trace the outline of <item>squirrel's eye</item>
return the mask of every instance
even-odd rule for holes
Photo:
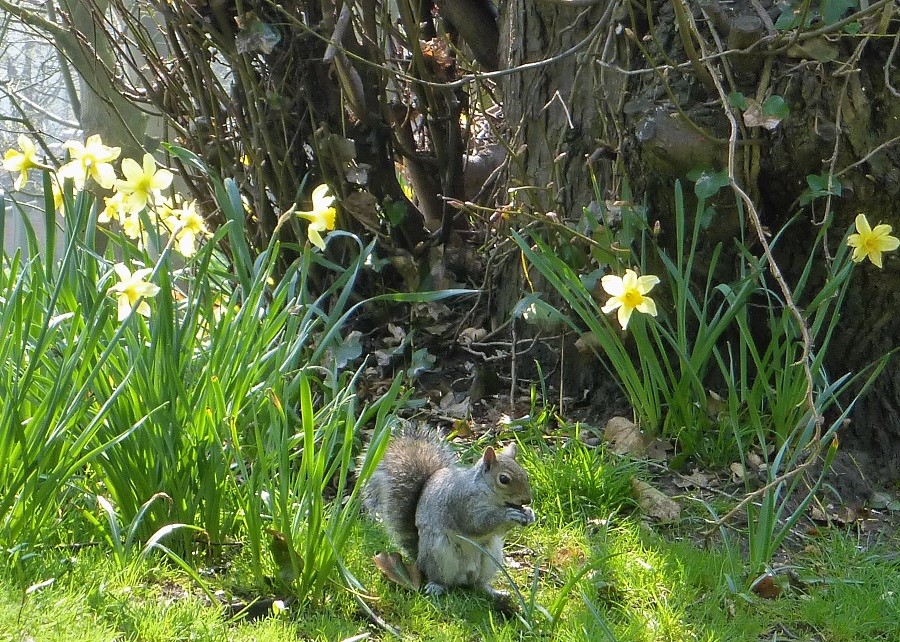
[[[503,474],[502,473],[498,476],[498,480],[501,485],[507,485],[510,481],[509,475]]]

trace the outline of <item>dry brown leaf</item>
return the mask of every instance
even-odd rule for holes
[[[550,558],[551,565],[555,568],[561,567],[565,568],[570,566],[583,564],[586,558],[586,554],[583,548],[576,546],[564,546],[554,550]]]
[[[609,442],[613,451],[618,454],[629,454],[639,456],[644,454],[647,448],[644,436],[638,426],[628,419],[623,417],[613,417],[607,422],[604,432],[604,439]]]
[[[468,327],[461,331],[458,338],[460,344],[467,346],[480,341],[487,336],[487,330],[483,328]]]
[[[767,466],[762,458],[759,454],[754,452],[750,452],[747,456],[747,461],[757,470],[762,471],[766,470]]]
[[[709,478],[705,475],[695,468],[693,472],[689,475],[679,477],[675,479],[674,484],[680,488],[688,488],[692,486],[699,488],[709,488]]]
[[[745,125],[750,128],[761,126],[769,130],[777,128],[781,121],[780,117],[765,114],[763,106],[758,101],[748,98],[746,108],[743,114],[743,120]]]
[[[740,462],[734,462],[728,467],[732,473],[732,481],[737,482],[743,482],[746,478],[746,471],[744,467]]]
[[[632,487],[634,495],[638,501],[640,507],[644,514],[662,522],[670,522],[676,520],[680,517],[680,506],[673,500],[662,492],[645,482],[637,479],[632,479]]]
[[[399,552],[380,552],[372,558],[375,565],[384,575],[388,580],[415,591],[420,590],[422,583],[422,578],[421,573],[414,563],[410,562],[405,562]]]
[[[779,597],[783,589],[776,583],[772,577],[767,575],[755,583],[751,588],[752,591],[764,599],[774,599]]]
[[[728,402],[712,390],[708,390],[706,402],[707,412],[711,417],[717,417],[728,409]]]
[[[588,354],[599,350],[601,346],[599,341],[595,334],[591,332],[585,332],[576,340],[575,345],[579,352],[586,354]]]
[[[669,439],[655,438],[650,444],[647,449],[647,456],[651,459],[662,461],[668,461],[670,453],[674,451],[674,446]]]
[[[810,508],[810,517],[813,521],[818,522],[828,522],[828,516],[817,506],[815,505]]]

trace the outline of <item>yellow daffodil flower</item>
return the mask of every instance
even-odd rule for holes
[[[309,221],[307,232],[309,240],[321,250],[325,249],[325,244],[320,232],[334,229],[335,225],[336,209],[332,206],[336,198],[329,193],[329,188],[325,183],[315,188],[312,194],[312,210],[296,212],[296,215]]]
[[[51,182],[51,188],[55,211],[61,215],[65,215],[64,206],[64,196],[61,185],[59,183],[58,179],[54,176]]]
[[[118,147],[110,147],[103,145],[101,137],[95,134],[89,137],[84,145],[74,140],[65,142],[63,146],[69,151],[72,160],[60,168],[59,175],[63,178],[72,178],[77,189],[83,188],[87,178],[91,178],[100,186],[105,189],[111,189],[115,180],[115,171],[111,163],[119,157],[122,150]]]
[[[183,204],[180,208],[172,209],[166,220],[167,225],[174,235],[178,251],[186,258],[191,256],[195,253],[198,239],[203,238],[209,235],[209,231],[201,214],[197,212],[195,200]]]
[[[144,228],[139,212],[129,214],[125,211],[121,211],[119,215],[123,231],[128,238],[135,240],[138,248],[142,249],[146,246],[148,238],[147,232]]]
[[[124,159],[121,164],[122,172],[125,178],[115,181],[115,188],[123,194],[123,203],[128,213],[136,213],[145,208],[151,199],[160,199],[162,191],[171,185],[174,175],[166,169],[157,169],[157,163],[151,154],[144,154],[142,166],[130,158]]]
[[[4,154],[3,168],[11,172],[20,174],[16,177],[14,184],[14,190],[20,190],[24,186],[28,179],[28,170],[45,167],[37,160],[37,149],[33,142],[25,135],[18,135],[18,143],[21,151],[10,149]]]
[[[855,225],[856,233],[849,236],[847,240],[848,246],[853,248],[852,261],[857,263],[867,258],[878,267],[882,269],[882,254],[895,250],[900,246],[900,239],[891,235],[892,226],[885,224],[880,224],[872,229],[865,215],[861,213],[855,218]]]
[[[159,291],[160,287],[143,279],[153,271],[149,268],[138,269],[133,274],[124,263],[117,263],[113,268],[119,278],[119,282],[111,287],[107,293],[117,295],[118,320],[123,321],[128,317],[134,304],[140,300],[155,296]],[[137,313],[146,317],[150,317],[150,307],[146,300],[142,300],[136,309]]]
[[[618,308],[618,320],[623,329],[627,329],[628,322],[634,310],[654,316],[658,315],[655,303],[652,299],[646,296],[654,286],[660,282],[659,278],[653,275],[647,275],[638,277],[635,271],[627,269],[624,278],[614,275],[604,276],[601,281],[602,287],[611,297],[602,308],[602,312],[608,313]]]
[[[122,216],[124,212],[123,195],[120,191],[109,197],[104,197],[104,208],[100,212],[97,219],[98,223],[108,223],[113,220],[121,222],[124,217]]]

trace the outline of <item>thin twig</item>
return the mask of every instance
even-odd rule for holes
[[[875,155],[885,149],[899,142],[900,142],[900,136],[897,136],[878,145],[857,161],[849,165],[835,173],[835,177],[839,177],[849,171],[867,162]]]

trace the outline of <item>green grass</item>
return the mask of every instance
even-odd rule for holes
[[[538,523],[512,534],[507,543],[511,575],[529,606],[535,568],[539,569],[535,602],[551,611],[558,602],[562,612],[555,626],[535,608],[507,618],[495,612],[486,596],[463,590],[433,599],[388,582],[371,564],[371,554],[390,546],[378,525],[364,520],[353,528],[343,561],[364,587],[363,598],[375,613],[409,640],[541,640],[704,641],[734,642],[781,639],[791,632],[803,640],[812,636],[832,642],[900,639],[900,561],[896,556],[896,540],[864,546],[850,533],[828,532],[806,540],[802,551],[791,554],[790,564],[807,588],[787,591],[776,601],[730,592],[727,576],[743,564],[720,550],[707,550],[692,542],[689,532],[699,532],[689,516],[683,524],[664,530],[648,526],[632,508],[627,488],[635,467],[604,456],[601,451],[574,444],[549,457],[534,448],[523,459],[534,479]],[[160,558],[135,561],[124,569],[114,563],[100,547],[73,552],[51,548],[23,561],[7,563],[0,575],[0,640],[78,641],[83,640],[338,640],[369,632],[375,639],[392,637],[374,625],[352,595],[337,583],[326,589],[320,602],[248,623],[229,622],[189,577]],[[234,599],[264,596],[247,584],[249,556],[244,550],[226,565],[224,574],[203,574],[213,590],[221,590]],[[565,586],[586,564],[591,568],[569,592]],[[51,578],[55,583],[25,595],[26,588]],[[217,561],[198,558],[192,563],[200,570]],[[589,463],[598,473],[585,481],[583,473]],[[495,585],[509,589],[501,574]]]

